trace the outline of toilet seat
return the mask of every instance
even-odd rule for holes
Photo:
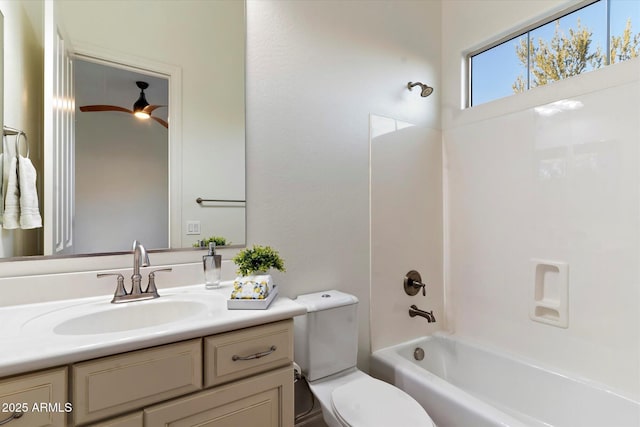
[[[353,427],[382,427],[397,426],[430,427],[435,425],[424,409],[411,397],[403,391],[382,381],[366,376],[339,386],[334,389],[331,394],[331,404],[334,414],[344,426]]]

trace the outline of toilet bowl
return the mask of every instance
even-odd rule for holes
[[[294,358],[299,365],[308,382],[312,392],[321,405],[324,421],[331,427],[431,427],[435,425],[425,410],[408,394],[392,385],[371,377],[356,368],[358,334],[357,323],[357,298],[352,295],[332,290],[298,296],[296,301],[307,308],[307,315],[294,317]]]
[[[348,372],[344,372],[310,383],[310,387],[314,395],[321,405],[324,421],[330,427],[402,427],[406,426],[417,427],[436,427],[424,409],[413,398],[403,391],[389,384],[374,378],[354,368]]]

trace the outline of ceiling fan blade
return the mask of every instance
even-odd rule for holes
[[[133,114],[134,112],[126,108],[117,106],[109,105],[90,105],[86,106],[79,106],[80,111],[85,112],[93,112],[114,111],[123,112]],[[163,105],[151,105],[142,110],[149,114],[155,109],[161,107],[167,107]],[[151,116],[150,118],[156,121],[166,128],[168,129],[168,124],[165,120],[155,117]]]
[[[168,123],[162,119],[161,119],[157,117],[151,116],[150,118],[156,121],[166,128],[168,129]]]
[[[145,107],[144,106],[143,112],[145,112],[149,114],[151,114],[155,109],[163,107],[167,107],[167,105],[149,105]]]
[[[116,111],[129,113],[133,113],[133,111],[122,107],[110,105],[90,105],[86,106],[79,106],[80,111],[85,112],[89,112],[110,111]]]

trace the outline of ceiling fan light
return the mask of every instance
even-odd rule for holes
[[[134,112],[134,114],[137,118],[144,119],[149,119],[150,117],[151,116],[147,113],[143,111],[138,111]]]

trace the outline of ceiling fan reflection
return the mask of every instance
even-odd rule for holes
[[[166,105],[152,105],[148,103],[144,92],[149,86],[148,82],[141,81],[137,81],[136,84],[141,90],[138,98],[134,104],[132,109],[128,109],[123,107],[111,105],[94,105],[80,106],[79,108],[81,112],[92,112],[115,111],[128,113],[132,114],[141,119],[151,119],[161,124],[163,127],[168,128],[168,123],[163,119],[150,115],[156,108],[166,107]]]

